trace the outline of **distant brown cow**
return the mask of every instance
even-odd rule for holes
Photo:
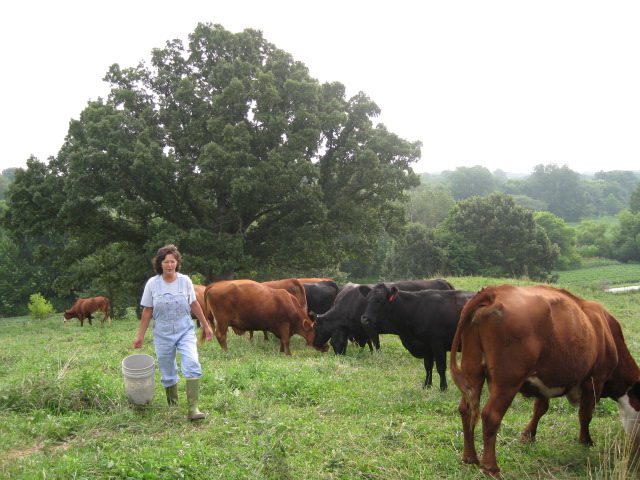
[[[78,318],[82,327],[84,322],[84,318],[88,319],[90,325],[92,325],[92,313],[99,311],[103,313],[101,323],[103,327],[106,320],[110,326],[109,305],[109,300],[105,297],[90,297],[92,298],[79,299],[74,303],[72,307],[64,312],[63,321],[65,322],[72,318]]]
[[[257,330],[270,331],[280,338],[280,351],[291,356],[289,345],[290,336],[294,334],[300,334],[306,340],[308,345],[312,346],[315,333],[313,325],[306,312],[297,299],[285,290],[270,287],[251,280],[233,280],[213,283],[207,286],[205,297],[208,310],[213,315],[215,327],[214,329],[217,340],[224,351],[228,350],[226,341],[227,333],[229,326],[242,330]],[[204,341],[204,337],[202,333],[199,340]]]

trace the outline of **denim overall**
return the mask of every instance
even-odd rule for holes
[[[176,349],[179,353],[182,373],[185,378],[200,378],[202,374],[198,356],[194,323],[190,315],[189,293],[187,289],[187,284],[179,274],[177,280],[180,293],[175,295],[164,291],[165,283],[160,276],[155,277],[157,289],[153,303],[153,337],[155,350],[161,375],[161,382],[164,387],[169,387],[175,385],[179,379],[176,358]]]

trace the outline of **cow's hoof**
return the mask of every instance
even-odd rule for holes
[[[482,472],[486,474],[491,476],[495,478],[501,478],[502,476],[500,473],[500,469],[497,467],[490,467],[482,466]]]

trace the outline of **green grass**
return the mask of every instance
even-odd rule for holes
[[[129,407],[123,387],[121,360],[130,354],[139,323],[133,318],[113,319],[111,327],[80,327],[77,321],[62,323],[60,314],[38,321],[25,317],[0,319],[1,364],[0,377],[0,477],[4,479],[214,479],[335,480],[475,479],[484,478],[476,467],[461,465],[462,433],[457,407],[460,395],[452,381],[447,392],[420,388],[424,375],[423,362],[410,356],[395,336],[382,337],[382,351],[373,355],[352,345],[342,357],[309,349],[298,335],[291,340],[292,358],[279,354],[277,341],[229,335],[229,354],[224,354],[215,340],[199,348],[205,374],[201,382],[200,407],[209,416],[198,425],[188,422],[183,379],[180,383],[180,406],[168,407],[156,373],[156,396],[148,407]],[[589,450],[579,445],[577,411],[563,399],[553,400],[549,411],[541,421],[537,442],[528,446],[519,442],[519,433],[531,415],[532,401],[518,396],[504,418],[498,440],[499,462],[505,478],[532,479],[632,478],[626,471],[623,435],[615,403],[605,399],[598,406],[590,429],[597,445]],[[585,279],[584,286],[572,286],[572,292],[603,303],[622,323],[632,355],[640,359],[640,294],[609,294],[591,287],[591,280]],[[475,290],[490,284],[513,283],[524,285],[525,281],[466,277],[449,279],[458,289]],[[153,354],[150,331],[141,353]]]

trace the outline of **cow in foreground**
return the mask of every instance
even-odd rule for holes
[[[478,464],[490,475],[499,476],[495,450],[496,438],[503,416],[518,392],[535,399],[532,418],[522,433],[522,441],[532,441],[535,437],[539,420],[549,408],[549,399],[565,395],[571,404],[579,408],[580,444],[593,445],[589,429],[595,404],[603,397],[616,400],[626,433],[637,440],[640,403],[640,370],[627,348],[619,322],[597,302],[583,300],[567,291],[544,285],[521,287],[502,285],[483,288],[463,309],[451,350],[450,369],[453,380],[463,394],[458,408],[462,419],[464,439],[463,462]],[[481,412],[484,448],[482,463],[478,459],[474,442],[474,430],[480,415],[480,398],[485,379],[490,387],[488,400]],[[456,351],[462,341],[461,363],[458,368]]]
[[[72,318],[78,318],[82,327],[86,317],[90,325],[92,325],[93,313],[98,312],[102,312],[101,324],[103,327],[106,320],[110,327],[109,304],[109,300],[105,297],[90,297],[92,298],[80,299],[77,300],[70,309],[64,311],[63,317],[63,321],[66,322]]]
[[[440,379],[440,391],[447,390],[446,371],[446,352],[451,350],[452,343],[463,307],[476,292],[456,290],[425,290],[413,292],[400,291],[397,287],[379,283],[374,288],[361,287],[361,293],[367,297],[367,307],[361,318],[364,330],[371,336],[381,333],[392,333],[398,335],[403,345],[414,357],[423,359],[426,375],[423,387],[431,387],[434,359]]]
[[[312,347],[315,334],[313,325],[306,312],[297,299],[285,290],[272,288],[263,284],[249,280],[233,280],[213,283],[208,286],[205,293],[205,300],[208,311],[213,317],[215,326],[213,325],[216,337],[222,349],[228,351],[226,339],[229,326],[243,331],[260,330],[271,332],[280,338],[280,351],[291,356],[289,345],[291,335],[296,334],[301,335],[306,341]],[[204,332],[201,332],[200,341],[204,343]]]
[[[371,351],[380,348],[379,337],[376,332],[371,338],[365,331],[361,322],[361,317],[365,312],[367,305],[366,291],[359,287],[373,288],[373,284],[360,284],[348,283],[341,288],[331,309],[323,315],[318,315],[315,322],[316,336],[314,346],[319,347],[327,343],[330,339],[335,354],[345,354],[348,340],[352,340],[361,347],[368,345]],[[413,281],[404,281],[392,283],[400,290],[407,291],[415,291],[429,289],[435,289],[450,290],[454,289],[453,285],[441,279]]]

